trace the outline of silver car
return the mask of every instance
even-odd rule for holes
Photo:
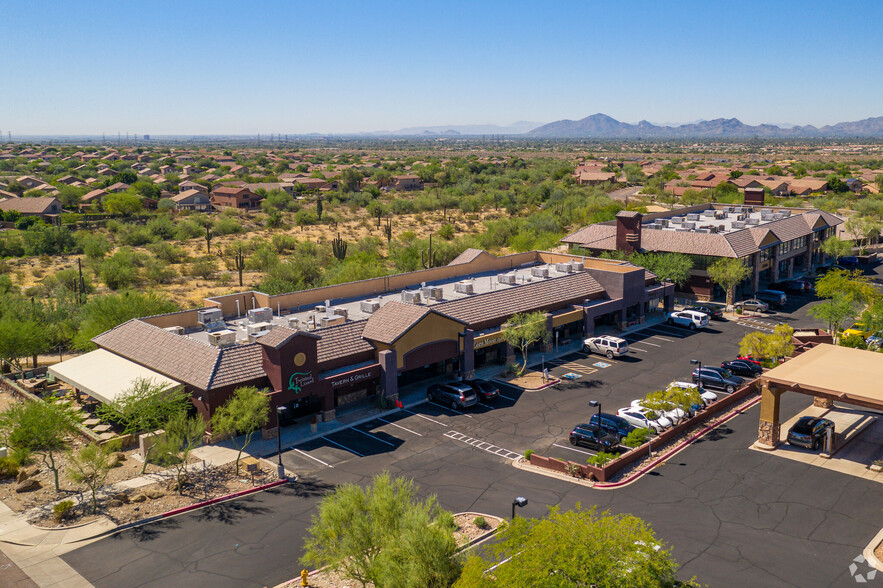
[[[734,306],[737,308],[741,308],[745,310],[760,312],[764,313],[769,311],[769,305],[765,302],[758,299],[749,299],[736,303]]]
[[[599,336],[589,338],[584,340],[583,351],[587,353],[595,353],[602,354],[610,359],[628,354],[629,349],[627,340],[613,336]]]

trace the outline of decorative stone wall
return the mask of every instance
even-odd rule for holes
[[[780,438],[781,427],[779,423],[773,423],[761,420],[759,421],[758,438],[758,442],[771,446],[775,446],[779,444]]]
[[[832,408],[834,403],[832,399],[821,397],[814,397],[813,404],[814,407],[829,409]]]

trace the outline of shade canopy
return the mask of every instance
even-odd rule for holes
[[[102,402],[110,402],[129,389],[137,379],[147,379],[158,385],[177,386],[179,382],[103,349],[99,349],[65,361],[48,368],[50,374]]]

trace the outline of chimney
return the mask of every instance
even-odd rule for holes
[[[765,192],[763,188],[758,188],[746,187],[744,190],[744,205],[755,205],[764,206]]]
[[[641,228],[642,214],[634,211],[620,211],[616,216],[616,248],[621,251],[628,253],[632,253],[641,249]]]

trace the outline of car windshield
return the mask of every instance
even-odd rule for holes
[[[619,341],[621,342],[617,342],[614,344],[617,349],[620,349],[626,346],[627,346],[627,342],[623,341]]]
[[[798,433],[807,434],[811,433],[813,428],[813,423],[812,419],[802,418],[797,421],[797,422],[793,427],[793,431]]]
[[[724,378],[731,378],[732,374],[727,370],[722,368],[717,372]]]

